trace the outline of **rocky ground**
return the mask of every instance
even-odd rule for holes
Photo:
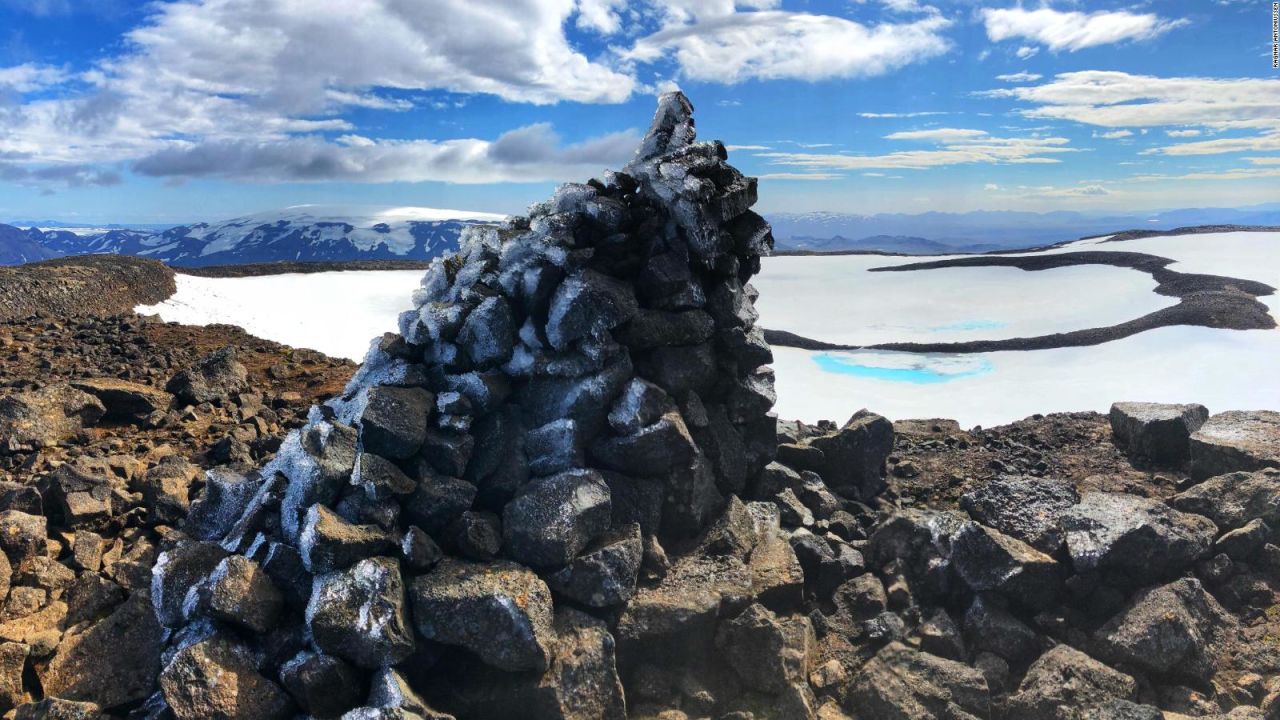
[[[301,424],[309,405],[337,393],[354,365],[259,340],[230,327],[193,328],[125,316],[67,321],[33,319],[0,324],[0,370],[6,398],[77,384],[99,400],[76,395],[89,411],[38,452],[10,447],[0,457],[5,556],[11,569],[0,630],[0,707],[23,707],[24,717],[58,717],[37,709],[45,697],[111,699],[113,691],[133,698],[110,713],[122,718],[157,686],[161,630],[150,621],[150,564],[202,490],[204,470],[228,465],[242,470],[269,458],[286,431]],[[1115,680],[1123,696],[1195,717],[1262,705],[1280,668],[1280,577],[1272,550],[1255,549],[1252,562],[1201,560],[1183,569],[1227,612],[1216,619],[1232,630],[1215,639],[1213,667],[1164,684],[1145,673],[1133,683],[1066,649],[1089,644],[1078,634],[1124,603],[1131,591],[1117,593],[1078,628],[1063,613],[1032,615],[1019,642],[1062,643],[1056,653],[1030,663],[1020,650],[982,649],[984,631],[974,634],[966,607],[951,609],[948,621],[923,615],[929,605],[905,595],[911,583],[873,569],[869,556],[877,528],[932,512],[965,513],[965,500],[1010,477],[1041,478],[1081,493],[1105,492],[1165,502],[1193,485],[1186,470],[1136,467],[1114,441],[1109,417],[1094,412],[1038,416],[1001,427],[962,429],[949,419],[898,421],[886,463],[885,489],[872,511],[860,503],[840,503],[855,512],[837,511],[797,483],[800,516],[782,516],[799,551],[816,536],[857,551],[867,569],[825,590],[808,589],[816,635],[807,666],[813,688],[862,698],[824,707],[821,717],[946,717],[922,692],[953,696],[987,682],[981,707],[957,708],[973,717],[1076,717],[999,710],[1020,689],[1066,673],[1083,674],[1088,689]],[[171,377],[226,346],[246,369],[244,386],[211,402],[191,404],[170,400],[163,390]],[[856,711],[883,701],[871,689],[848,685],[870,657],[888,667],[871,666],[925,690],[899,687],[911,709]],[[629,703],[661,715],[697,717],[698,693],[671,687],[671,698],[628,697]],[[94,475],[111,477],[108,502],[83,508],[75,499],[77,484]],[[811,428],[783,423],[780,442],[837,431],[835,424]],[[1280,503],[1280,478],[1274,479],[1262,506]],[[1074,609],[1071,579],[1061,587],[1068,613]],[[833,628],[861,616],[856,630]],[[904,617],[901,628],[883,612]]]
[[[19,320],[38,314],[64,318],[129,313],[136,305],[158,303],[171,296],[176,290],[172,270],[157,261],[124,256],[96,255],[51,260],[14,267],[0,267],[0,321]]]

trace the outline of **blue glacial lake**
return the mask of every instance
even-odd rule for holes
[[[907,353],[843,353],[831,352],[814,354],[813,360],[823,372],[847,375],[890,382],[917,384],[939,384],[987,374],[993,371],[992,363],[980,357],[958,356],[919,355]]]

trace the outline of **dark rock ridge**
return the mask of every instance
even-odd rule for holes
[[[643,601],[636,576],[671,551],[677,563],[669,575],[706,588],[679,602],[695,602],[712,632],[726,593],[750,602],[751,576],[742,556],[778,527],[777,511],[749,513],[735,496],[757,485],[776,448],[771,352],[756,328],[750,279],[773,244],[767,222],[751,211],[757,184],[728,165],[721,143],[696,143],[690,103],[679,93],[662,96],[651,128],[631,165],[589,183],[566,185],[524,217],[465,230],[459,252],[431,266],[396,334],[378,339],[342,396],[322,405],[258,473],[257,492],[222,496],[224,526],[172,546],[157,561],[152,599],[171,636],[157,704],[184,718],[214,711],[245,718],[249,710],[201,683],[221,672],[272,690],[255,699],[252,712],[275,718],[291,712],[282,692],[303,712],[330,690],[285,669],[310,664],[343,668],[349,718],[409,711],[410,686],[441,708],[465,717],[497,717],[496,704],[523,697],[531,717],[621,717],[624,695],[613,648],[621,642],[649,645],[654,633],[681,636],[689,619]],[[733,647],[783,622],[783,643],[803,638],[807,620],[753,616],[725,641]],[[723,568],[695,552],[692,566],[680,566],[680,552],[697,546],[716,522],[723,523]],[[170,383],[170,392],[198,399],[206,385],[236,381],[198,368]],[[476,667],[476,679],[441,685],[430,668],[438,660],[441,668]],[[805,679],[804,667],[788,665],[788,682],[765,689],[776,694]],[[407,691],[394,698],[377,691],[385,682]],[[279,613],[263,614],[257,605],[283,601]]]
[[[0,267],[0,321],[20,320],[39,315],[54,318],[99,317],[131,313],[136,305],[158,303],[173,295],[176,289],[172,271],[156,260],[106,255],[95,255],[53,260],[23,266],[18,268]]]
[[[1267,306],[1255,298],[1276,293],[1275,288],[1257,281],[1203,274],[1183,273],[1168,268],[1174,261],[1149,254],[1129,252],[1082,251],[1057,254],[1009,256],[975,256],[873,268],[870,272],[902,272],[959,267],[1008,267],[1037,271],[1070,266],[1100,264],[1133,269],[1150,274],[1158,283],[1155,293],[1180,298],[1179,304],[1115,325],[1033,337],[938,343],[885,343],[863,346],[830,343],[782,330],[764,329],[765,338],[772,344],[812,350],[851,350],[870,349],[928,353],[967,353],[1015,350],[1035,350],[1096,345],[1160,327],[1184,325],[1241,330],[1276,328],[1276,323]]]

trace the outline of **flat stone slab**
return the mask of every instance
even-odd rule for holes
[[[1280,411],[1229,411],[1214,415],[1190,437],[1191,473],[1193,479],[1201,480],[1236,471],[1255,471],[1270,467],[1280,468]]]
[[[1115,444],[1126,452],[1131,461],[1139,465],[1176,468],[1185,464],[1189,458],[1189,436],[1198,430],[1210,416],[1207,408],[1198,404],[1172,404],[1137,402],[1119,402],[1111,406],[1109,418]]]

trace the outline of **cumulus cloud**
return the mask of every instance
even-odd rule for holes
[[[639,5],[617,0],[511,0],[500,4],[459,0],[346,0],[342,2],[298,2],[294,0],[175,0],[146,6],[141,24],[126,34],[117,54],[100,60],[71,78],[60,68],[30,64],[0,69],[0,94],[32,95],[23,101],[0,103],[0,153],[21,153],[25,167],[137,163],[137,167],[158,175],[246,177],[258,167],[262,178],[413,178],[427,176],[473,183],[475,177],[564,177],[584,167],[574,161],[575,146],[553,146],[554,154],[532,163],[509,162],[505,155],[528,129],[495,139],[393,141],[352,124],[350,109],[392,112],[439,106],[424,90],[462,97],[479,93],[518,103],[615,103],[675,82],[639,79],[646,64],[665,74],[674,63],[675,77],[730,83],[753,79],[817,79],[874,76],[939,55],[950,47],[941,32],[952,23],[934,9],[904,0],[889,2],[886,9],[916,14],[869,26],[836,16],[778,11],[779,0],[651,0]],[[37,15],[80,11],[74,0],[0,0]],[[580,42],[582,33],[604,37],[608,48],[588,52]],[[475,171],[450,160],[459,156],[478,159]],[[285,162],[289,151],[303,156],[295,162]]]
[[[1200,130],[1192,129],[1187,129],[1183,130],[1169,130],[1165,133],[1170,137],[1179,138],[1192,137],[1196,137],[1202,134]]]
[[[813,153],[762,153],[758,156],[767,158],[774,164],[816,170],[914,169],[969,164],[1047,164],[1060,162],[1051,155],[1073,151],[1067,139],[1059,137],[1033,137],[1021,138],[993,136],[983,130],[950,128],[894,133],[885,137],[891,140],[922,141],[937,144],[937,149],[900,151],[882,155],[825,154]]]
[[[1054,51],[1066,50],[1072,52],[1095,46],[1133,40],[1148,40],[1186,24],[1186,20],[1168,20],[1154,14],[1138,14],[1126,11],[1101,11],[1090,13],[1075,11],[1061,11],[1046,7],[1035,9],[1014,7],[1002,9],[984,8],[981,13],[989,40],[996,42],[1015,38],[1035,42]]]
[[[740,12],[708,16],[689,11],[698,21],[687,25],[671,25],[636,42],[624,55],[627,59],[649,63],[669,55],[675,59],[683,76],[691,79],[732,84],[750,80],[798,79],[811,81],[876,76],[945,53],[951,45],[940,33],[952,23],[937,13],[913,22],[869,26],[840,17],[781,11]]]
[[[1099,133],[1094,133],[1093,137],[1104,139],[1121,139],[1131,137],[1135,134],[1131,131],[1122,129],[1120,130],[1110,131]]]
[[[144,175],[169,178],[213,177],[260,182],[289,182],[346,181],[350,182],[435,181],[458,183],[479,183],[562,180],[568,176],[585,178],[629,160],[640,137],[633,131],[615,133],[572,145],[564,145],[548,124],[537,124],[510,131],[491,142],[473,139],[442,141],[373,139],[355,135],[342,136],[333,142],[312,136],[266,143],[247,140],[225,140],[165,148],[133,163],[134,171]]]

